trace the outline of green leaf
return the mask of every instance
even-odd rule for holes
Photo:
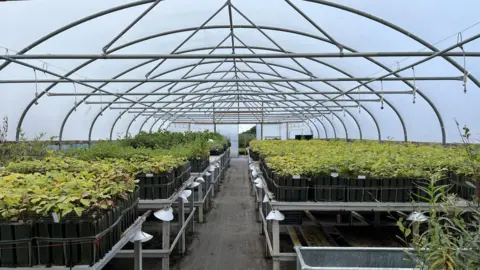
[[[80,203],[85,206],[89,206],[91,203],[91,201],[87,199],[80,199]]]
[[[78,216],[80,217],[84,211],[84,209],[80,207],[75,207],[74,210],[77,215]]]

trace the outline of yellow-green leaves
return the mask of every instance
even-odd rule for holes
[[[100,208],[107,208],[114,205],[116,199],[124,198],[126,194],[132,192],[135,187],[133,180],[129,175],[122,171],[112,169],[107,171],[100,171],[92,172],[86,171],[74,173],[70,172],[51,172],[44,174],[37,173],[33,174],[12,174],[0,178],[0,194],[8,194],[8,196],[0,196],[0,204],[1,208],[0,213],[3,219],[21,219],[32,214],[37,214],[43,216],[50,216],[53,212],[58,214],[60,218],[72,213],[80,216],[86,211],[92,213]]]
[[[329,175],[333,172],[338,172],[341,176],[348,177],[363,175],[372,178],[429,178],[434,173],[441,171],[451,171],[461,174],[469,175],[473,173],[467,162],[465,152],[461,149],[453,147],[446,148],[428,145],[381,143],[374,141],[359,141],[355,142],[315,140],[303,141],[291,140],[287,141],[250,141],[251,150],[258,152],[266,161],[271,168],[283,175],[293,175],[300,174],[304,175],[317,174]]]

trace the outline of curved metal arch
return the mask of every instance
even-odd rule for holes
[[[316,117],[313,118],[319,121],[323,127],[325,133],[325,137],[328,138],[328,135],[327,130],[323,123]],[[332,122],[327,118],[325,118],[330,124],[331,125],[334,132],[335,139],[336,137],[336,129]],[[320,138],[320,133],[318,129],[314,123],[316,123],[311,120],[312,119],[307,117],[307,120],[310,120],[314,126],[317,130],[318,135]],[[150,129],[150,131],[151,131],[160,119],[157,119],[152,125]],[[149,118],[145,120],[140,128],[141,131],[143,129],[143,125],[152,117],[149,117]],[[165,122],[169,120],[170,119],[166,119],[161,125],[160,128],[162,127]],[[337,117],[342,123],[344,127],[345,128],[346,128],[341,119]],[[280,101],[277,102],[285,104],[284,102]],[[257,100],[259,101],[254,101],[257,102],[261,102],[261,100]],[[200,90],[205,90],[210,88],[205,88],[207,89],[202,89]],[[140,115],[136,115],[137,118]],[[287,111],[290,112],[294,112],[292,111]],[[312,133],[313,135],[313,130]],[[347,135],[347,130],[346,133]]]
[[[277,31],[295,34],[304,36],[323,41],[335,45],[334,43],[329,40],[315,35],[294,30],[277,27],[267,26],[257,26],[263,30],[268,30]],[[442,138],[446,137],[442,118],[438,110],[432,101],[422,92],[417,90],[417,92],[429,105],[434,111],[436,115],[440,125],[442,134]],[[404,137],[405,141],[408,141],[408,138],[405,124],[397,109],[390,104],[386,102],[394,111],[400,119],[404,133]],[[136,43],[141,42],[154,38],[156,38],[158,34],[154,34],[128,43],[123,45],[131,45]],[[392,71],[391,69],[377,61],[369,57],[364,57],[365,59],[386,70],[390,72]],[[236,25],[233,27],[237,29],[246,28],[251,28],[253,29],[257,27],[252,25]],[[216,26],[204,27],[204,29],[229,28],[228,24],[223,26]],[[358,52],[347,46],[340,44],[343,48],[352,52]],[[406,80],[401,80],[406,84],[413,89],[413,85]],[[401,75],[393,74],[395,76],[401,78]]]
[[[439,49],[432,44],[409,32],[399,26],[382,19],[371,14],[339,4],[323,0],[305,0],[305,1],[323,5],[328,6],[349,12],[369,19],[386,26],[410,38],[426,47],[435,52],[439,52]],[[446,144],[446,134],[443,119],[440,114],[435,105],[431,105],[439,121],[442,134],[442,144]],[[468,72],[454,60],[447,56],[441,56],[458,70],[464,74]],[[480,82],[473,75],[468,73],[468,77],[473,82],[480,88]],[[430,99],[422,94],[422,96],[429,104],[433,104]],[[407,84],[411,87],[414,88],[410,83]],[[393,70],[388,70],[391,72]],[[394,75],[398,77],[395,73]]]
[[[212,87],[208,87],[196,90],[195,93],[200,93],[206,90],[221,88],[226,87],[224,86],[214,86]],[[260,88],[265,89],[276,91],[274,90],[276,89],[268,87],[264,86],[260,86]],[[142,124],[139,130],[143,130],[143,127],[150,118],[145,121]],[[159,119],[153,123],[151,128],[149,129],[152,130],[154,125],[156,125],[157,122],[161,120],[162,119]],[[332,130],[333,129],[336,135],[335,126],[329,121],[332,126]],[[324,128],[325,132],[325,135],[328,139],[328,135],[325,126]],[[127,131],[129,130],[133,122],[133,119],[127,129]],[[110,134],[113,136],[113,129],[112,129]],[[254,102],[261,102],[261,100],[257,100]],[[286,112],[293,112],[295,111],[290,111],[286,110]],[[278,101],[279,103],[283,103],[282,101]],[[186,86],[186,88],[189,87],[191,86]],[[183,90],[184,89],[180,89],[179,91]],[[190,108],[186,108],[184,109],[188,109]],[[311,119],[309,118],[307,117],[307,119]]]
[[[62,124],[60,135],[59,137],[61,138],[63,134],[63,130],[67,119],[71,114],[74,110],[74,108],[73,107],[67,115]],[[93,62],[92,60],[88,61],[83,65],[77,68],[74,72]],[[162,34],[164,35],[173,33],[177,33],[179,31],[170,31],[167,33]],[[27,110],[28,112],[28,109],[35,101],[36,100],[32,100],[31,104],[28,106]],[[45,91],[49,90],[52,87],[56,85],[55,83],[54,85],[53,85],[47,89],[45,89]],[[81,104],[88,96],[87,96],[79,103]],[[24,116],[22,113],[21,121],[23,122],[23,118]],[[117,50],[118,49],[112,49],[110,52]],[[107,83],[101,85],[101,87],[105,86]],[[377,130],[379,130],[378,126],[377,125]],[[43,91],[42,93],[41,97],[43,95]],[[372,117],[374,116],[370,114]],[[21,126],[20,122],[19,125],[20,126]],[[365,107],[364,109],[366,109]]]
[[[277,27],[267,26],[259,26],[257,27],[263,30],[268,30],[277,31],[300,35],[307,37],[316,39],[325,42],[330,43],[334,45],[331,40],[310,34],[301,32],[294,30],[286,29]],[[387,100],[389,99],[384,99],[385,103],[393,110],[399,119],[401,123],[404,135],[404,140],[408,141],[407,129],[403,119],[398,110]],[[145,41],[162,36],[163,36],[163,33],[155,34],[126,43],[114,49],[121,49],[125,47],[133,45],[137,43]],[[335,69],[343,74],[346,74],[346,72],[330,64],[311,58],[307,58],[318,62]],[[379,140],[381,140],[381,132],[378,124],[376,120],[372,114],[364,107],[363,107],[374,120],[379,134]],[[252,25],[235,25],[234,28],[239,29],[244,28],[248,28],[255,29],[256,27]],[[205,29],[230,28],[226,25],[222,26],[214,25],[216,26],[207,26],[203,28]],[[383,66],[379,63],[374,60],[367,57],[366,59],[383,68]],[[196,51],[199,49],[193,49],[180,51],[177,53],[183,53]],[[341,44],[344,48],[352,52],[357,52],[349,47]],[[269,48],[273,51],[280,51],[280,50],[273,48]],[[366,88],[373,91],[367,84]],[[427,101],[431,107],[434,105]],[[194,28],[190,29],[194,31]],[[423,94],[418,94],[421,96]]]
[[[407,31],[401,27],[388,21],[382,19],[371,14],[339,4],[323,0],[303,0],[305,1],[323,5],[328,6],[346,11],[366,18],[374,21],[390,28],[420,43],[424,46],[435,52],[439,52],[440,50],[430,43],[426,41],[412,33]],[[442,59],[443,58],[464,74],[468,72],[464,68],[455,61],[448,56],[441,55]],[[480,82],[472,74],[468,74],[468,76],[480,89]]]
[[[44,42],[57,35],[76,26],[94,19],[125,9],[142,5],[154,2],[156,0],[140,0],[138,1],[122,5],[105,10],[95,13],[66,25],[38,39],[34,42],[30,44],[26,47],[20,50],[16,55],[22,55]],[[0,71],[7,67],[11,62],[7,60],[0,67]]]
[[[151,3],[156,0],[139,0],[139,1],[126,4],[115,7],[95,13],[66,25],[38,39],[24,48],[19,51],[16,55],[22,55],[39,45],[53,37],[74,27],[94,19],[119,11],[129,8]],[[35,98],[27,106],[24,110],[17,124],[16,140],[18,141],[20,134],[21,126],[26,115],[28,111],[35,103]],[[64,76],[70,76],[75,72],[94,61],[90,60],[85,63],[85,66],[80,66],[66,73]],[[0,67],[0,72],[12,62],[9,61],[5,61]],[[46,92],[45,90],[38,94],[37,100],[43,96]]]
[[[362,139],[363,137],[361,127],[359,123],[355,117],[348,111],[346,111],[352,118],[355,122],[359,130],[360,138]],[[369,109],[362,106],[372,117],[372,118],[376,124],[376,120],[374,117],[368,110]],[[315,90],[314,88],[308,85],[302,83],[296,82],[304,86],[313,90]],[[286,86],[276,83],[271,83],[289,89],[293,89]],[[330,121],[327,117],[326,119],[330,122],[334,131],[336,138],[336,134],[335,127]],[[194,86],[194,84],[176,90],[180,91],[192,86]],[[151,118],[149,116],[144,122],[140,128],[141,129],[142,129],[144,124]],[[290,68],[290,69],[306,75],[308,75],[305,73],[297,70],[293,68]],[[341,90],[334,85],[333,85],[328,84],[328,85],[337,90]],[[264,63],[254,61],[247,61],[250,63],[256,63],[264,65],[262,64]],[[213,87],[208,87],[205,89],[198,89],[200,90],[194,92],[199,92],[207,89],[211,89]],[[276,91],[275,89],[264,86],[261,87],[263,88]],[[343,122],[339,116],[335,114],[336,118],[340,120],[339,121]],[[133,121],[132,119],[132,121],[128,127],[127,130],[129,130]],[[113,136],[113,129],[112,129],[110,134]],[[346,130],[345,125],[346,124],[342,123],[342,124]],[[138,119],[138,115],[137,117],[134,117],[134,119]],[[279,77],[280,76],[274,75],[275,77]],[[276,66],[275,64],[272,64],[272,66]],[[321,122],[318,118],[316,119],[320,122]],[[193,75],[190,77],[192,77],[197,75]],[[379,132],[379,137],[381,136]],[[277,66],[282,66],[283,65],[279,65]],[[155,123],[151,126],[155,125]],[[209,74],[212,73],[211,71]],[[348,132],[345,133],[348,134]],[[326,133],[326,128],[325,131]]]
[[[365,107],[358,102],[354,102],[358,104],[370,115],[376,126],[379,139],[381,141],[381,132],[377,121],[374,115]],[[269,65],[283,68],[291,70],[307,76],[310,74],[291,67],[286,66],[279,64],[269,62]],[[325,63],[326,66],[331,68],[339,72],[340,72],[348,77],[354,78],[353,76],[335,67]],[[214,73],[221,73],[227,71],[217,71],[215,72],[207,72],[188,76],[185,78],[193,78],[197,76]],[[277,75],[271,73],[261,72],[242,71],[242,72],[253,73],[258,73],[266,75],[278,77]],[[400,119],[401,123],[403,123],[403,120],[396,110],[396,108],[392,105],[389,106],[396,112]],[[281,84],[273,82],[270,83],[289,89],[293,89]],[[264,64],[257,61],[250,60],[244,62],[259,64]],[[341,90],[334,85],[328,83],[326,84],[339,91]],[[308,88],[313,89],[312,87],[299,82],[294,82],[300,84]],[[367,86],[366,86],[369,90],[374,91],[374,90]],[[357,127],[359,124],[354,117],[351,115],[357,123]],[[385,100],[385,103],[389,104],[389,102]],[[351,97],[347,93],[346,96]],[[265,87],[269,90],[271,88]],[[406,136],[405,139],[406,142]],[[317,61],[320,62],[322,61]]]
[[[123,9],[134,6],[149,3],[154,1],[143,1],[141,2],[133,3],[103,11],[99,13],[95,14],[73,23],[68,26],[62,28],[41,39],[36,42],[37,44],[34,43],[33,46],[35,46],[43,42],[42,39],[47,39],[76,25],[81,23],[81,21],[85,21],[108,14],[120,9]],[[366,16],[361,12],[354,10],[348,10],[348,8],[343,6],[331,3],[324,1],[310,1],[314,2],[332,6],[343,9],[349,11],[357,11],[353,12],[359,15]],[[452,65],[456,65],[456,67],[462,69],[456,62],[448,58]],[[469,77],[478,85],[478,83],[470,73]],[[390,23],[389,23],[390,25],[402,29]],[[444,134],[444,128],[442,125],[442,131]],[[439,116],[438,112],[435,108],[438,117]],[[428,100],[427,101],[428,103],[432,103]],[[28,51],[30,48],[25,49]],[[382,22],[379,19],[378,22]],[[366,14],[370,16],[372,15]],[[21,126],[20,124],[19,122],[19,126]],[[397,30],[399,29],[394,29]]]
[[[325,132],[325,136],[328,140],[328,134],[326,130],[327,130],[323,122],[319,121],[317,122],[320,123],[322,125]],[[332,126],[332,129],[334,134],[334,138],[337,138],[335,126],[329,121],[329,122]],[[151,132],[152,132],[154,127],[158,122],[159,120],[155,121],[154,122],[151,126],[149,130]],[[144,121],[141,126],[139,130],[140,132],[144,129],[143,128],[146,123],[146,121]],[[320,139],[320,134],[317,127],[317,132]],[[167,121],[163,121],[160,127],[161,129],[161,126]],[[315,126],[315,122],[313,121],[312,122]]]
[[[296,31],[288,30],[283,29],[274,27],[265,27],[267,28],[271,28],[271,30],[275,30],[293,33],[311,37],[316,38],[323,41],[331,43],[330,41],[316,36],[311,35]],[[407,141],[407,136],[406,127],[403,120],[398,111],[391,103],[386,100],[386,104],[392,108],[399,118],[403,128],[405,141]],[[140,42],[137,40],[123,45],[113,49],[111,52],[115,50],[123,48],[130,45]],[[327,65],[333,68],[338,71],[345,73],[344,71],[332,65]],[[148,36],[150,37],[138,39],[144,41],[154,37],[150,36]],[[236,26],[235,28],[255,28],[252,26],[240,27]],[[381,133],[377,122],[376,124],[377,128],[377,132]],[[152,35],[156,37],[158,36],[162,36],[165,34],[160,34]],[[348,47],[344,46],[347,49],[354,51],[354,50]],[[377,64],[373,59],[367,59]],[[371,117],[374,118],[373,114],[368,112]],[[229,26],[220,26],[220,28],[227,27]],[[374,91],[369,87],[367,86],[368,89]],[[172,33],[176,31],[171,31],[168,33]],[[316,62],[322,63],[320,60]],[[214,28],[214,26],[210,26],[212,27],[207,28]],[[363,108],[368,111],[364,106]],[[379,137],[381,140],[381,134]],[[191,30],[196,29],[195,27]],[[218,26],[215,28],[219,28]],[[376,122],[376,118],[374,121]]]
[[[301,32],[293,30],[267,26],[257,26],[261,29],[278,31],[296,34],[320,40],[329,43],[333,44],[331,41],[314,35]],[[442,137],[443,139],[445,136],[445,132],[442,118],[438,110],[431,100],[421,91],[417,89],[417,92],[432,108],[438,119],[441,127]],[[400,114],[396,108],[389,102],[384,99],[386,104],[392,108],[399,118],[404,132],[404,137],[405,141],[408,141],[406,126]],[[391,72],[392,70],[386,66],[369,57],[363,57],[367,60],[388,71]],[[235,25],[234,28],[256,28],[250,25],[245,26],[241,26]],[[157,35],[153,35],[146,37],[138,40],[144,41],[155,37]],[[341,44],[343,48],[352,52],[357,52],[349,47]],[[413,89],[413,85],[406,80],[401,80],[406,84]],[[211,26],[208,28],[226,28],[230,26],[220,27],[216,26]],[[394,76],[401,78],[401,76],[395,73]],[[133,44],[138,41],[133,41],[128,44]],[[372,89],[370,87],[366,86],[368,89]],[[446,142],[444,139],[444,143]]]
[[[326,117],[327,120],[330,124],[334,133],[335,138],[337,138],[336,133],[336,129],[332,122],[327,118]],[[199,89],[195,92],[200,92],[206,90],[207,90],[207,92],[212,89],[212,87],[208,87],[203,89]],[[326,126],[325,128],[324,124],[320,121],[319,121],[323,127],[323,128],[325,132],[325,136],[328,138]],[[150,131],[152,131],[154,126],[155,126],[160,119],[157,119],[152,125],[150,128]],[[143,128],[143,127],[150,118],[148,119],[146,119],[142,124],[139,130],[140,132]],[[168,120],[168,119],[164,121],[163,121],[159,128],[161,128]],[[318,129],[312,120],[313,125],[316,127],[318,135],[320,136],[319,130]],[[217,88],[222,88],[226,86],[220,86],[218,87],[214,87]],[[270,89],[275,91],[276,90],[272,88],[268,88]],[[188,86],[184,88],[187,88],[191,86]],[[280,101],[279,101],[279,103],[284,103]],[[265,88],[265,86],[261,86],[264,88]],[[184,89],[180,89],[180,91],[182,90]],[[314,118],[317,119],[318,121],[318,118]],[[342,121],[341,119],[338,120]],[[138,116],[139,115],[135,116],[138,117]],[[131,121],[130,125],[132,123]],[[255,101],[258,102],[260,101]]]
[[[375,123],[377,127],[377,131],[379,134],[379,140],[381,140],[381,132],[380,130],[377,122],[373,115],[368,110],[368,109],[362,106],[369,114],[374,120]],[[176,31],[171,31],[163,33],[156,35],[157,37],[174,33],[178,33],[180,31],[178,30]],[[125,47],[130,45],[123,44],[125,45],[120,46],[109,51],[108,53],[110,53],[117,50]],[[387,105],[389,105],[397,114],[400,118],[402,118],[401,117],[396,109],[386,100]],[[360,137],[362,137],[362,133],[357,120],[356,120],[354,116],[349,113],[352,118],[354,118],[356,123],[359,128],[360,132]],[[402,119],[400,119],[402,126],[404,129],[404,134],[406,135],[406,129]],[[60,133],[63,134],[63,129],[66,122],[66,118],[62,124],[61,131]],[[328,40],[324,39],[320,37],[318,37],[319,39],[324,41],[327,42],[331,42]],[[330,65],[328,66],[334,67],[334,69],[338,71],[341,70],[336,67]],[[72,108],[67,117],[68,118],[70,114],[74,111],[74,108]],[[86,96],[79,104],[80,104],[90,96]],[[89,131],[89,137],[91,137],[91,131]],[[102,87],[107,84],[102,84],[101,88]],[[342,71],[342,73],[346,73],[343,70]],[[192,28],[192,30],[196,29],[197,28]],[[405,140],[408,140],[407,139],[405,135]],[[136,42],[131,43],[134,44],[138,42]],[[115,125],[117,121],[115,121],[114,124]],[[137,86],[142,85],[141,83]],[[92,93],[95,92],[94,90]],[[95,120],[93,121],[96,121],[96,117]],[[98,114],[101,115],[101,113]],[[112,129],[113,131],[113,126]]]
[[[129,125],[127,129],[127,134],[132,124],[139,116],[140,115],[136,115],[132,120]],[[204,89],[199,89],[194,92],[195,93],[202,92],[200,91],[208,90],[212,89],[212,87],[208,87]],[[175,91],[176,92],[183,90],[194,85],[189,85]],[[264,86],[257,86],[255,87],[270,89],[279,92],[279,91],[272,88],[268,88]],[[152,117],[148,117],[143,123],[140,128],[140,130],[143,129],[143,125]],[[341,121],[345,129],[342,119],[332,112],[336,117],[339,121]],[[329,121],[333,128],[336,135],[335,127],[331,121],[327,119]],[[360,136],[362,136],[362,132],[360,127],[357,122],[358,127],[360,132]],[[111,136],[113,136],[113,125],[112,128],[110,132]],[[154,123],[153,122],[152,128],[156,123],[158,120]],[[355,121],[357,120],[349,113]],[[261,100],[257,100],[256,102],[261,102]],[[117,122],[119,118],[117,118],[115,122],[116,123]],[[279,101],[277,102],[281,103],[285,102]],[[325,132],[327,135],[326,129],[325,127]],[[192,99],[195,98],[194,96]],[[188,108],[184,108],[187,109],[188,111]],[[154,92],[157,90],[153,91]],[[167,119],[168,120],[171,118]]]
[[[113,136],[113,131],[116,124],[120,118],[125,113],[121,113],[114,122],[111,128],[110,133],[110,137],[112,140]],[[127,133],[128,133],[132,124],[138,117],[137,115],[130,123],[127,128]],[[171,70],[167,70],[169,71],[166,71],[161,74],[154,76],[154,78],[157,77],[161,76],[167,73],[171,72]],[[165,87],[169,85],[170,84],[166,84],[161,87],[160,88],[153,91],[154,92]],[[360,131],[360,136],[362,136],[362,132],[361,131],[360,126],[358,126]],[[342,121],[341,118],[336,115],[335,116],[341,121]],[[178,89],[174,92],[177,92],[182,90],[184,89]],[[136,88],[134,87],[127,91],[128,92],[132,90]],[[186,87],[183,88],[187,88],[192,86],[194,85],[190,85]],[[147,118],[144,122],[144,123],[150,119]],[[348,113],[353,117],[351,118],[355,118],[350,113]],[[105,110],[108,106],[108,105],[103,109]],[[146,97],[145,95],[142,99]],[[207,62],[204,63],[207,64]],[[177,69],[179,68],[174,68]],[[333,124],[332,125],[334,128]]]

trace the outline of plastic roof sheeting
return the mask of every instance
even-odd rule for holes
[[[320,0],[300,1],[207,0],[193,3],[186,0],[172,0],[156,1],[93,1],[38,0],[1,3],[0,44],[0,116],[8,116],[10,128],[8,136],[13,140],[18,137],[17,127],[31,136],[44,132],[51,136],[59,136],[61,140],[95,140],[169,127],[176,121],[197,123],[213,121],[212,111],[199,108],[212,106],[219,110],[235,111],[234,106],[254,111],[273,106],[292,117],[259,116],[254,114],[244,117],[244,122],[276,121],[281,122],[304,121],[315,137],[407,140],[412,141],[456,142],[460,139],[454,119],[478,133],[480,108],[476,105],[480,99],[480,39],[479,2],[427,1],[326,1]],[[419,62],[428,56],[313,57],[279,58],[233,58],[149,59],[137,57],[143,55],[194,54],[233,54],[232,40],[236,54],[333,53],[362,53],[423,52],[432,54],[450,47],[455,56],[438,56],[414,67],[398,72],[395,76],[409,78],[404,80],[375,80],[360,88],[358,80],[321,82],[304,80],[310,78],[375,78]],[[97,59],[104,53],[102,49],[139,17],[137,22],[106,50],[107,55],[131,55],[130,59]],[[212,79],[220,81],[198,82],[141,82],[146,76],[150,79]],[[461,48],[456,44],[473,37],[472,41],[463,45],[463,50],[473,56],[463,57]],[[33,57],[23,59],[18,55],[61,56],[42,59]],[[103,82],[107,79],[137,79],[135,82]],[[412,92],[401,94],[387,94],[393,91],[412,91],[418,88],[414,99]],[[343,101],[348,99],[371,100],[384,100],[383,107],[381,102]],[[60,79],[57,75],[68,77],[72,82],[51,83]],[[412,77],[451,78],[435,80],[413,80]],[[341,91],[353,90],[349,94],[332,101]],[[260,79],[284,79],[277,82],[253,82]],[[225,123],[237,120],[228,114],[222,118]],[[465,94],[461,77],[468,76]],[[98,56],[91,59],[77,59],[79,55]],[[122,95],[126,93],[158,93],[146,95]],[[156,115],[144,112],[164,108]],[[277,92],[310,94],[279,95]],[[70,94],[61,96],[50,96],[45,93]],[[242,82],[222,81],[241,78]],[[81,93],[97,93],[90,97]],[[262,96],[251,93],[272,93]],[[183,101],[200,103],[179,103]]]

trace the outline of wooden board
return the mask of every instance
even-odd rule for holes
[[[287,230],[289,234],[294,246],[302,246],[302,245],[293,226],[287,226]]]

